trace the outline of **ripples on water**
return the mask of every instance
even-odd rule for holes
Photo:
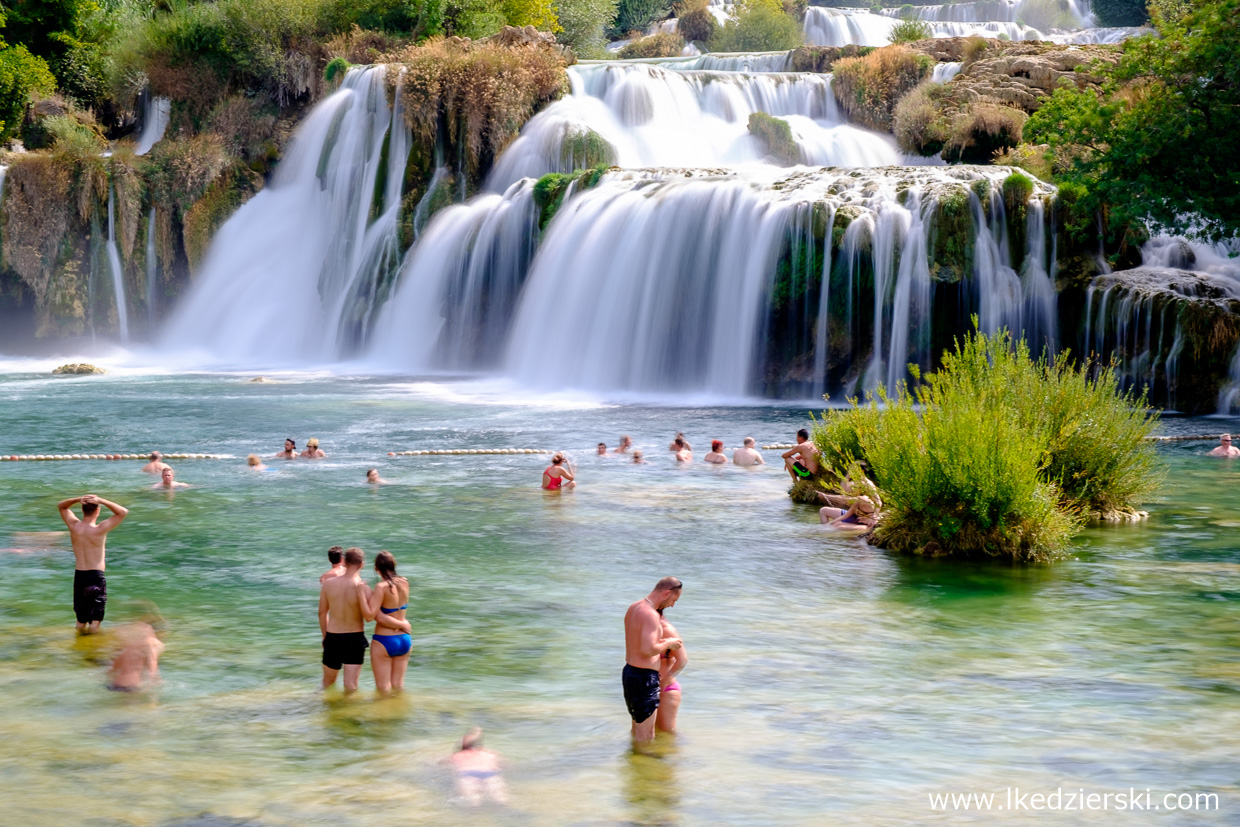
[[[169,623],[161,691],[149,699],[104,692],[108,639],[73,638],[70,558],[65,548],[0,554],[1,767],[10,789],[6,818],[22,824],[461,823],[477,819],[450,804],[450,782],[438,762],[473,723],[508,760],[514,812],[483,816],[499,822],[676,824],[907,822],[928,819],[927,792],[1038,788],[1209,790],[1235,804],[1240,722],[1240,584],[1234,507],[1240,464],[1207,460],[1201,442],[1165,446],[1172,474],[1146,526],[1089,529],[1071,560],[1046,568],[904,559],[822,531],[812,510],[789,503],[779,469],[677,468],[664,448],[683,429],[702,456],[711,439],[785,441],[805,421],[802,408],[677,408],[560,398],[516,405],[472,385],[294,377],[261,385],[230,377],[111,377],[57,380],[17,373],[0,384],[4,453],[151,450],[231,453],[238,460],[177,462],[178,477],[196,488],[173,495],[148,490],[136,463],[74,462],[0,464],[0,540],[56,546],[57,519],[55,501],[90,489],[133,509],[110,543],[108,624],[138,616],[143,599],[157,603]],[[367,665],[361,699],[348,702],[318,693],[317,577],[332,543],[392,550],[413,586],[414,653],[403,699],[372,702]],[[688,584],[674,618],[690,649],[679,740],[649,756],[631,756],[619,685],[623,610],[665,572]],[[581,487],[557,498],[537,490],[544,456],[386,457],[386,451],[431,447],[534,447],[570,450],[578,461]],[[324,462],[277,464],[273,473],[247,473],[243,456],[314,435],[330,455]],[[644,467],[590,456],[597,440],[614,443],[629,432],[652,462]],[[1166,430],[1240,430],[1235,420],[1167,420]],[[375,491],[360,482],[371,465],[394,484]]]

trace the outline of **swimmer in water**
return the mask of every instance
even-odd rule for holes
[[[247,462],[249,469],[256,471],[265,471],[270,469],[262,462],[260,457],[256,454],[250,454],[247,458]]]
[[[107,685],[108,690],[124,692],[137,692],[160,682],[158,660],[164,646],[149,623],[137,622],[121,629],[122,648],[112,664]]]
[[[155,489],[171,490],[191,487],[188,484],[175,481],[175,471],[170,467],[166,467],[162,472],[161,481],[150,486]]]
[[[376,485],[389,483],[386,479],[381,478],[377,469],[372,468],[367,470],[366,475],[366,479],[367,483]]]
[[[149,456],[149,462],[141,468],[141,472],[146,473],[159,474],[169,466],[162,462],[162,457],[161,453],[157,451],[152,451]]]
[[[764,460],[760,452],[755,449],[755,440],[751,437],[746,437],[743,441],[743,447],[735,450],[733,454],[732,461],[734,465],[742,467],[748,467],[764,464]]]
[[[683,448],[691,451],[691,445],[685,438],[683,432],[677,432],[673,440],[669,445],[669,451],[674,452],[678,452]]]
[[[472,806],[478,806],[488,799],[500,805],[508,804],[506,787],[500,775],[501,765],[500,757],[495,753],[484,748],[481,728],[474,727],[462,740],[461,748],[448,759],[456,773],[455,783],[457,796],[464,802]]]
[[[726,456],[723,452],[724,444],[721,440],[712,440],[711,445],[711,451],[703,457],[705,462],[715,464],[726,464],[728,461]]]
[[[284,450],[274,455],[274,458],[285,459],[296,459],[299,455],[296,449],[296,444],[294,440],[290,439],[286,439],[284,443]]]
[[[1240,457],[1240,450],[1232,445],[1232,438],[1230,434],[1222,434],[1220,438],[1220,444],[1210,451],[1208,456],[1229,458]]]
[[[601,442],[597,444],[596,452],[598,456],[606,456],[608,452],[606,444]]]
[[[628,455],[633,445],[633,439],[628,435],[623,435],[620,439],[619,446],[614,452],[615,454],[622,455]]]
[[[688,443],[681,436],[677,436],[673,443],[676,448],[676,452],[675,457],[677,462],[681,462],[685,463],[692,462],[692,453]]]
[[[319,440],[313,437],[307,440],[306,449],[300,454],[300,458],[313,459],[318,459],[325,458],[325,453],[319,449]]]
[[[575,487],[575,479],[573,473],[566,466],[566,456],[561,452],[557,452],[552,458],[550,466],[543,471],[542,478],[542,489],[550,491],[556,491]]]
[[[634,451],[632,455],[633,457],[633,464],[646,464],[643,453],[640,449]]]

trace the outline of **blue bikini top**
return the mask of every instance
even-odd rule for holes
[[[406,603],[400,607],[391,609],[381,607],[381,611],[385,614],[391,614],[403,610],[407,608],[408,604]]]

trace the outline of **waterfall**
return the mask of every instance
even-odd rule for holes
[[[806,10],[803,26],[806,42],[811,45],[841,47],[853,44],[863,46],[884,46],[889,44],[892,30],[898,21],[892,18],[857,9],[840,9],[811,6]]]
[[[134,153],[139,156],[147,154],[155,144],[162,139],[170,120],[171,102],[169,98],[163,97],[154,97],[146,92],[142,128]]]
[[[1033,199],[1027,204],[1026,249],[1020,279],[1024,302],[1021,312],[1020,331],[1035,356],[1044,350],[1049,356],[1057,351],[1057,297],[1054,281],[1054,239],[1048,237],[1045,218],[1045,203],[1040,199]]]
[[[1021,0],[980,0],[976,2],[966,2],[942,5],[929,5],[913,6],[910,13],[913,18],[929,22],[953,22],[960,23],[997,22],[1017,22],[1017,8],[1021,5]],[[884,8],[879,13],[886,17],[900,18],[905,16],[905,10],[901,8]]]
[[[837,107],[831,88],[831,75],[715,72],[675,69],[648,62],[605,62],[569,68],[573,93],[532,118],[498,162],[487,185],[492,192],[502,192],[522,178],[569,171],[582,165],[574,149],[592,134],[602,139],[613,154],[614,164],[627,168],[660,167],[733,167],[762,161],[767,151],[747,130],[750,113],[761,112],[788,120],[807,163],[837,166],[863,167],[899,164],[901,157],[890,137],[848,125]]]
[[[259,356],[268,363],[332,360],[353,351],[366,336],[376,310],[390,288],[400,260],[397,239],[401,189],[411,138],[398,91],[389,107],[385,66],[351,69],[339,90],[318,105],[299,129],[271,184],[248,202],[218,231],[189,293],[166,324],[163,335],[168,346],[190,344],[210,352],[217,361],[246,363]]]
[[[931,80],[937,83],[946,83],[954,79],[964,65],[960,62],[942,62],[936,64],[933,69]]]
[[[146,250],[146,302],[148,331],[154,332],[155,328],[156,294],[158,270],[158,266],[155,233],[156,229],[156,216],[155,207],[152,206],[149,213]]]
[[[124,285],[124,275],[123,268],[115,238],[114,197],[114,188],[110,184],[108,203],[108,224],[106,250],[112,281],[117,312],[119,338],[122,343],[127,343],[129,339],[127,307]]]
[[[1240,412],[1240,345],[1238,345],[1230,362],[1228,382],[1220,389],[1217,412],[1221,415],[1229,415]]]

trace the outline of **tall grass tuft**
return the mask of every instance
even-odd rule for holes
[[[1024,342],[1013,342],[1006,331],[991,337],[975,331],[943,356],[942,367],[912,390],[902,385],[844,411],[826,412],[813,433],[824,465],[838,475],[856,460],[865,460],[887,506],[873,536],[880,546],[907,553],[994,556],[1029,562],[1049,561],[1061,554],[1087,516],[1101,517],[1132,508],[1159,485],[1161,474],[1154,450],[1146,440],[1158,416],[1145,410],[1145,397],[1121,393],[1115,373],[1107,366],[1073,364],[1064,356],[1054,363],[1032,359]]]

